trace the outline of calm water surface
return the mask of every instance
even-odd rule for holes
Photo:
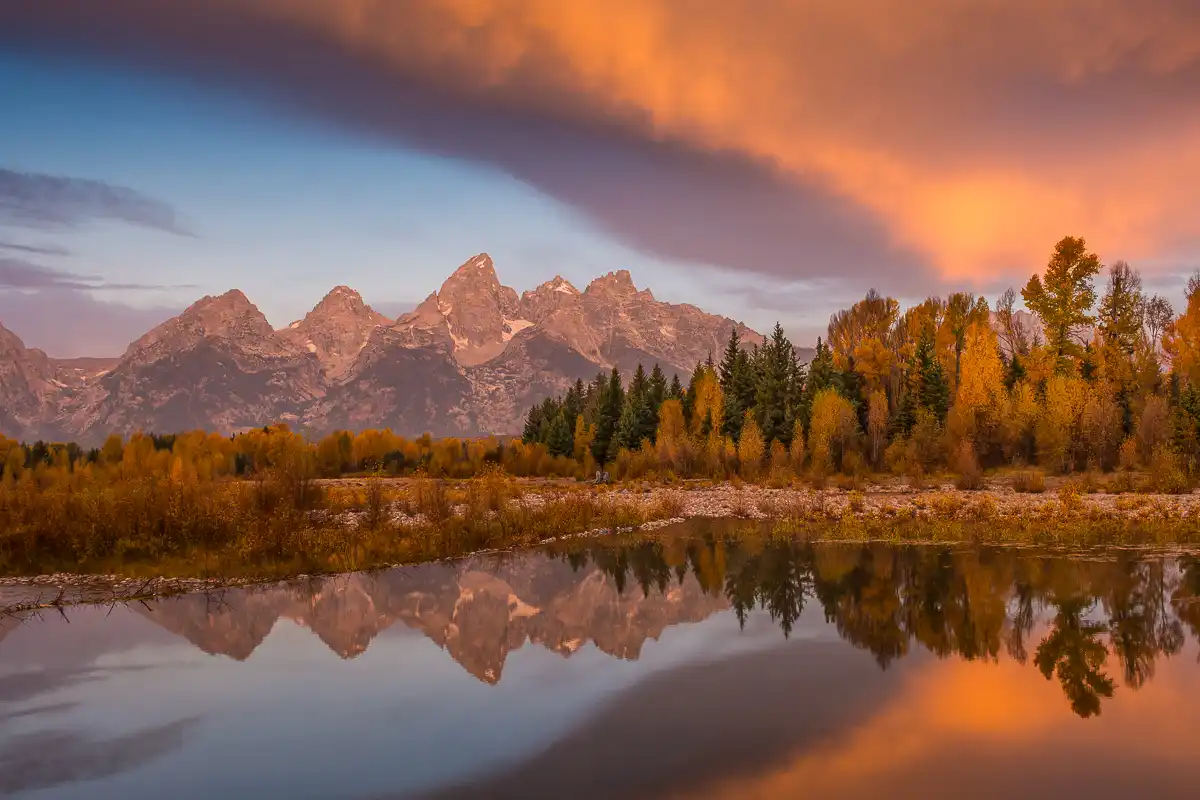
[[[712,530],[695,528],[657,542],[595,544],[569,555],[539,551],[110,608],[88,608],[0,622],[0,794],[32,798],[755,797],[1195,797],[1200,795],[1200,557],[1115,550],[1069,554],[1023,549],[824,545],[726,540]]]

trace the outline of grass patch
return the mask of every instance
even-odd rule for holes
[[[635,529],[649,521],[680,516],[685,502],[678,493],[669,493],[652,503],[634,502],[621,492],[572,488],[528,496],[515,481],[494,474],[458,485],[442,479],[420,478],[400,489],[374,477],[355,487],[297,487],[273,481],[228,481],[186,486],[155,479],[54,490],[30,490],[25,494],[0,493],[0,573],[23,575],[66,572],[178,577],[274,577],[355,570],[458,556],[479,550],[527,546],[560,536],[595,530]]]

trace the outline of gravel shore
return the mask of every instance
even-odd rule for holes
[[[917,491],[896,487],[871,487],[862,492],[837,489],[782,488],[726,484],[699,488],[656,486],[615,488],[600,495],[611,503],[634,503],[646,508],[672,508],[671,517],[644,524],[641,530],[652,530],[696,518],[790,519],[859,517],[865,519],[1051,519],[1064,513],[1089,518],[1194,521],[1200,527],[1200,493],[1181,495],[1123,494],[1021,494],[1005,488],[965,492],[948,485]],[[81,575],[64,573],[29,577],[0,578],[0,615],[86,603],[126,602],[152,597],[263,583],[253,579],[143,578],[135,579],[110,575]],[[555,493],[534,491],[517,501],[534,507],[543,503]],[[393,511],[394,521],[402,525],[418,523],[420,518]],[[574,534],[569,537],[608,534],[607,529]],[[349,525],[356,524],[352,514],[342,520]]]

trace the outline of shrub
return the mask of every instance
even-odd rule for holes
[[[957,475],[955,483],[956,487],[961,490],[978,490],[984,487],[983,471],[980,465],[972,442],[968,439],[961,440],[955,450],[953,467]]]
[[[1165,494],[1182,494],[1190,491],[1190,486],[1179,457],[1168,445],[1160,444],[1155,447],[1150,460],[1148,481],[1147,486],[1150,491]]]
[[[1039,470],[1022,470],[1014,475],[1012,481],[1012,486],[1015,491],[1021,493],[1028,493],[1039,494],[1045,492],[1046,488],[1044,473]]]
[[[1067,481],[1058,490],[1058,499],[1061,507],[1064,514],[1069,515],[1077,513],[1083,510],[1083,502],[1077,487],[1073,482]]]

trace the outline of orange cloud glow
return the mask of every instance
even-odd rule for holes
[[[548,0],[428,0],[398,4],[381,0],[258,0],[258,10],[322,32],[402,73],[425,76],[507,103],[600,121],[618,119],[647,136],[716,151],[732,151],[766,162],[787,176],[819,181],[877,215],[896,244],[922,253],[944,276],[958,278],[1042,262],[1052,243],[1068,232],[1084,234],[1106,255],[1134,258],[1163,257],[1193,233],[1200,199],[1200,106],[1189,100],[1200,87],[1200,7],[1184,2],[1123,2],[1119,0],[1015,1],[889,0],[836,3],[796,0],[755,3],[707,3],[696,0],[611,0],[601,3]]]
[[[297,93],[323,93],[320,113],[335,115],[361,90],[361,125],[377,123],[382,98],[340,76],[321,88],[323,62],[279,67],[288,58],[256,56],[274,27],[332,47],[385,79],[449,93],[469,106],[570,124],[639,142],[665,143],[707,156],[734,156],[820,200],[788,212],[813,217],[836,198],[855,212],[849,230],[831,238],[840,248],[879,234],[895,265],[927,264],[944,278],[968,283],[1029,274],[1063,235],[1084,235],[1104,259],[1179,261],[1200,239],[1195,227],[1200,201],[1200,5],[1190,0],[757,0],[232,0],[180,1],[112,0],[99,9],[59,12],[51,1],[0,11],[0,26],[57,42],[65,29],[86,46],[123,51],[142,46],[169,62],[177,51],[196,52],[212,74],[232,69],[232,39],[241,46],[243,59]],[[703,254],[687,246],[687,229],[715,215],[706,206],[660,249],[687,260]],[[735,220],[749,246],[788,222],[774,218],[759,229],[752,218]],[[571,201],[613,206],[611,196],[580,201],[581,189],[548,188]],[[756,269],[770,269],[790,249],[791,241],[754,261]],[[116,18],[109,33],[95,30],[105,16]],[[761,207],[768,212],[781,206],[769,192]],[[733,267],[739,247],[716,259]],[[563,182],[558,173],[535,184]],[[639,228],[629,239],[654,237]],[[638,227],[625,218],[611,227]]]
[[[997,664],[956,660],[929,662],[909,677],[892,702],[847,734],[800,753],[771,771],[704,790],[707,798],[847,797],[920,796],[927,791],[937,793],[938,782],[953,772],[958,779],[974,773],[981,787],[996,783],[1027,781],[1050,792],[1033,777],[1040,772],[1059,773],[1072,762],[1081,770],[1083,753],[1090,765],[1134,764],[1141,768],[1162,767],[1173,777],[1190,768],[1200,743],[1200,731],[1193,723],[1200,711],[1192,680],[1195,664],[1187,656],[1165,662],[1155,679],[1136,692],[1121,686],[1098,717],[1084,720],[1073,715],[1056,681],[1045,681],[1035,668],[1006,659]],[[1003,763],[1008,774],[998,775],[995,769]],[[1005,793],[993,786],[987,797]]]

